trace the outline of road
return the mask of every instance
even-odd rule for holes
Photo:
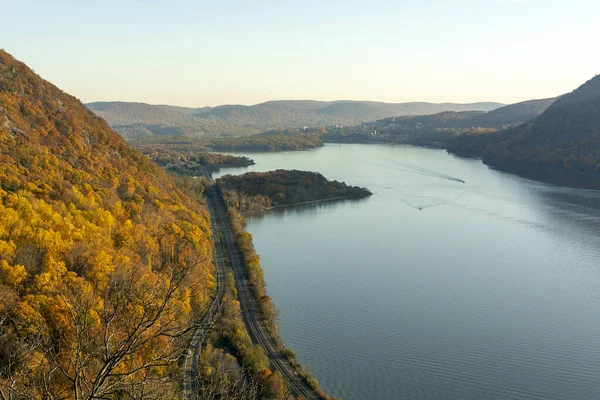
[[[222,299],[225,293],[225,266],[218,227],[214,213],[214,208],[209,204],[209,208],[212,230],[212,235],[214,244],[213,253],[216,269],[216,279],[217,293],[203,314],[204,316],[199,323],[187,350],[184,363],[183,391],[184,399],[193,399],[198,391],[198,366],[202,343],[213,324],[218,314],[222,304]],[[207,198],[207,202],[211,202],[211,198]]]
[[[213,224],[213,232],[217,231],[217,227],[222,231],[224,240],[218,244],[223,246],[222,253],[228,257],[234,276],[243,319],[253,343],[260,345],[264,350],[269,359],[272,371],[278,371],[287,383],[289,388],[293,394],[305,399],[319,399],[315,392],[309,387],[303,379],[299,377],[287,359],[283,356],[267,331],[263,322],[260,318],[258,304],[253,294],[239,249],[234,239],[234,234],[228,219],[222,199],[213,188],[212,202],[208,205],[215,208],[211,211],[211,217],[214,212],[217,225]]]

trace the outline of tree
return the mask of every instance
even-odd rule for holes
[[[263,318],[265,322],[266,327],[271,331],[271,334],[277,337],[277,319],[279,314],[272,301],[270,297],[266,295],[264,295],[258,299],[258,304]]]
[[[120,267],[111,275],[106,289],[98,287],[68,271],[62,279],[49,283],[54,296],[46,300],[43,309],[54,317],[46,316],[49,334],[32,342],[29,337],[24,343],[35,343],[38,350],[50,361],[36,369],[39,379],[48,383],[43,390],[26,390],[22,382],[2,382],[1,387],[20,398],[34,398],[38,395],[51,398],[70,397],[77,399],[108,398],[164,398],[164,389],[174,389],[168,375],[168,368],[177,362],[185,346],[186,335],[191,327],[182,320],[183,310],[189,300],[181,296],[181,291],[192,270],[197,266],[189,245],[183,240],[175,240],[163,256],[162,273],[155,273],[149,269]],[[4,291],[4,297],[9,297],[11,292]],[[5,310],[3,320],[10,318]]]

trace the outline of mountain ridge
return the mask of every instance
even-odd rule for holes
[[[524,169],[553,172],[570,172],[596,175],[600,175],[600,75],[596,75],[573,91],[561,96],[542,113],[533,119],[518,126],[485,135],[466,135],[449,144],[448,149],[453,152],[480,156],[487,164],[506,169]]]
[[[454,135],[470,133],[487,133],[526,122],[540,114],[550,106],[556,98],[530,100],[504,106],[487,112],[483,111],[446,111],[434,114],[417,116],[397,116],[349,127],[332,129],[330,133],[324,136],[324,140],[357,140],[363,142],[370,137],[371,141],[385,141],[429,145],[437,145],[436,142],[451,140]]]
[[[547,169],[560,169],[599,174],[600,170],[600,76],[599,74],[570,93],[563,95],[543,113],[531,121],[515,128],[499,133],[504,140],[494,148],[487,145],[482,157],[495,164],[502,165],[513,162],[516,166],[525,166]]]
[[[311,100],[274,100],[252,105],[222,105],[214,107],[188,108],[184,107],[125,102],[92,102],[85,105],[96,114],[103,118],[126,139],[130,139],[159,134],[169,134],[189,136],[244,135],[255,134],[274,129],[312,127],[341,124],[345,125],[371,121],[385,117],[411,114],[415,115],[430,114],[442,111],[491,110],[504,105],[500,103],[486,102],[461,104],[457,103],[429,103],[425,102],[389,103],[370,101],[358,101],[340,100],[331,102]]]

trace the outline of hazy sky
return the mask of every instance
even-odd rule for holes
[[[506,103],[558,95],[571,90],[600,72],[600,0],[423,0],[315,1],[257,0],[253,1],[113,0],[96,1],[78,0],[0,0],[0,46],[30,66],[41,76],[84,101],[117,100],[195,106],[229,103],[251,104],[273,99],[356,99],[398,102],[410,101],[455,102],[497,101]]]

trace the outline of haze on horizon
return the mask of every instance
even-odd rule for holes
[[[367,3],[356,1],[282,1],[268,0],[258,3],[240,1],[108,1],[86,4],[72,0],[49,1],[34,0],[3,4],[0,46],[35,69],[38,74],[86,102],[120,100],[196,107],[223,104],[253,104],[270,100],[285,99],[459,102],[496,101],[506,103],[555,96],[570,91],[600,72],[600,53],[589,47],[589,41],[600,36],[597,18],[600,13],[600,3],[593,0],[490,0],[422,1],[375,0]]]

